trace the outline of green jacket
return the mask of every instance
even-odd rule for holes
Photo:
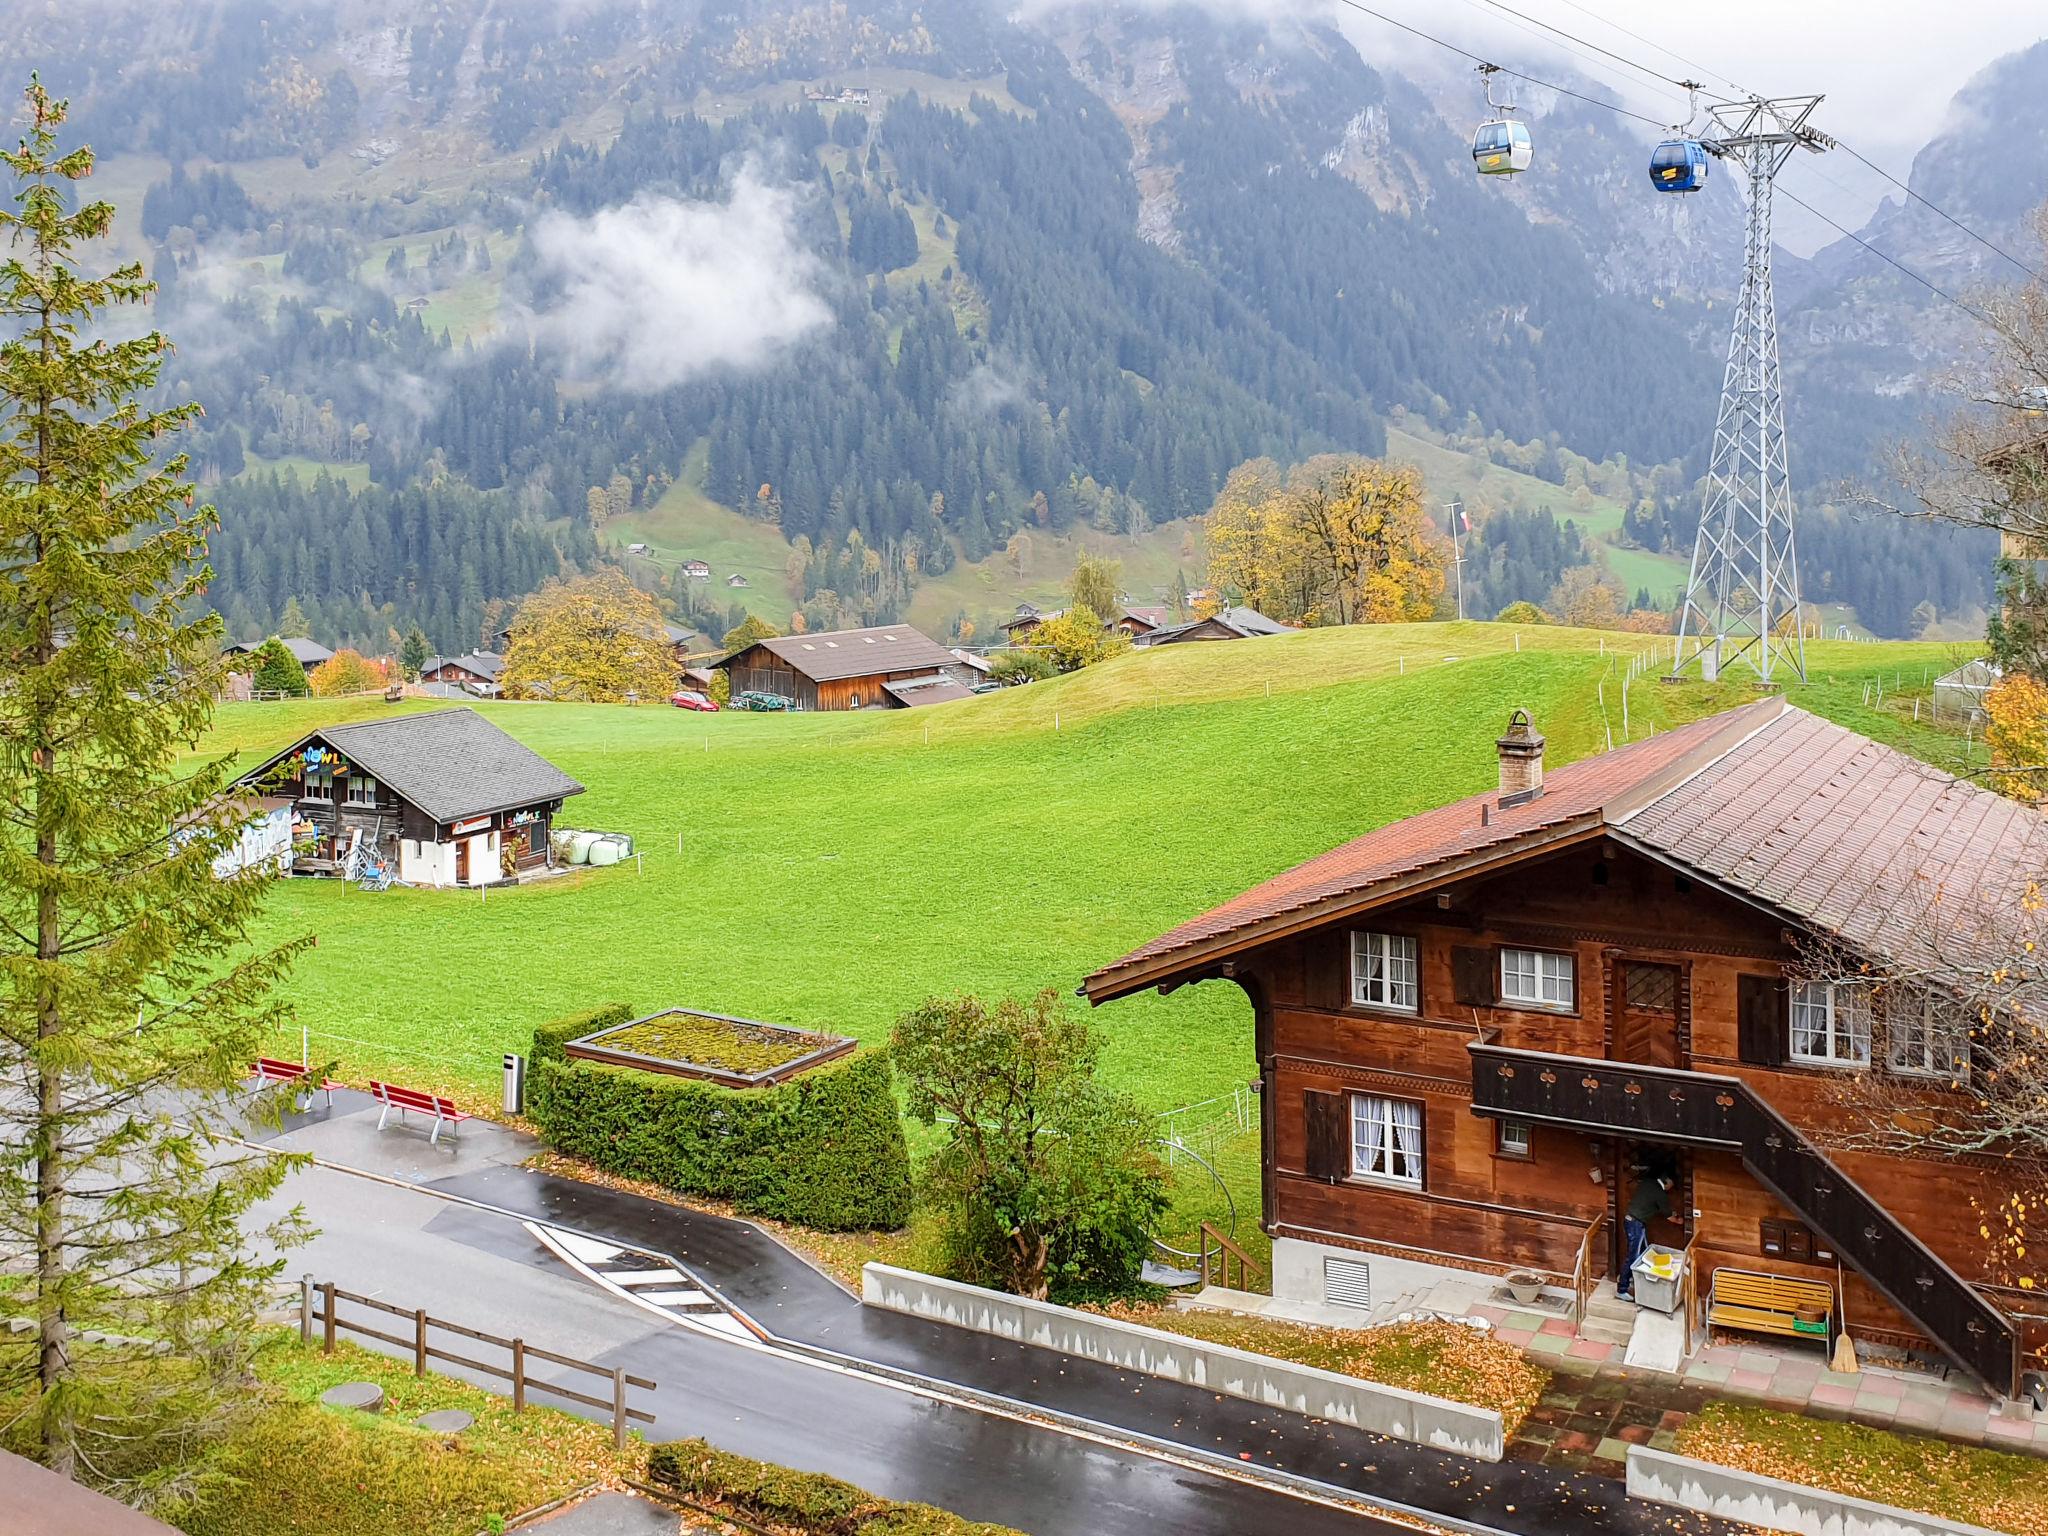
[[[1646,1224],[1653,1220],[1668,1217],[1671,1211],[1668,1193],[1655,1178],[1645,1178],[1637,1187],[1627,1209],[1628,1218]]]

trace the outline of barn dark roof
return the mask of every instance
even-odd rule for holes
[[[437,821],[446,822],[580,794],[585,787],[471,709],[459,708],[328,727],[312,732],[244,778],[252,781],[317,738]]]
[[[880,673],[942,668],[955,664],[950,651],[905,624],[768,638],[756,643],[814,682],[825,682]],[[715,664],[729,666],[744,650]]]
[[[1236,639],[1288,633],[1290,627],[1269,618],[1256,610],[1244,607],[1226,606],[1210,617],[1190,619],[1182,623],[1155,628],[1143,637],[1146,644],[1173,643],[1207,627],[1216,626],[1231,632]]]
[[[1282,932],[1376,904],[1433,875],[1510,858],[1581,833],[1599,832],[1711,879],[1735,894],[1874,956],[1908,964],[1928,959],[1930,907],[1944,902],[1951,924],[1968,924],[1970,901],[2007,899],[2048,861],[2048,822],[2023,806],[1772,698],[1550,771],[1538,799],[1506,808],[1489,792],[1387,825],[1246,891],[1092,974],[1083,988],[1096,1002],[1154,985]]]
[[[422,666],[421,671],[423,675],[447,665],[457,666],[494,682],[506,663],[506,658],[502,653],[491,651],[473,651],[464,655],[454,656],[431,656]]]

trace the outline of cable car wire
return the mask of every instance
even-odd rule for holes
[[[1662,130],[1666,125],[1656,119],[1609,101],[1579,92],[1507,66],[1492,65],[1498,72],[1571,98],[1594,105]],[[1342,4],[1481,65],[1492,63],[1480,55],[1377,10],[1357,0],[1339,0]]]
[[[1899,261],[1800,198],[1781,183],[1776,183],[1776,192],[1887,264],[1994,331],[2003,334],[2009,334],[2004,326],[1990,316]]]
[[[1569,34],[1564,34],[1493,0],[1462,0],[1469,8],[1483,13],[1489,8],[1499,11],[1508,18],[1509,24],[1549,46],[1554,46],[1552,35],[1569,38]],[[1563,50],[1589,71],[1589,79],[1594,74],[1619,83],[1621,89],[1641,89],[1642,82],[1623,74],[1582,48],[1573,45],[1574,39],[1563,44]],[[1589,43],[1596,51],[1627,64],[1631,62]],[[1651,78],[1663,83],[1666,78],[1652,71],[1644,70]]]
[[[1837,139],[1836,146],[1868,168],[1963,232],[2037,280],[2043,279],[2043,273],[1963,223],[1905,182],[1892,175],[1847,144]]]
[[[1717,79],[1742,97],[1756,94],[1730,77],[1652,40],[1590,9],[1576,0],[1561,0],[1567,6],[1592,20],[1598,21],[1620,33],[1659,52],[1700,73]]]
[[[1529,23],[1568,41],[1593,51],[1663,83],[1685,89],[1692,88],[1696,83],[1667,76],[1650,67],[1505,4],[1502,0],[1479,0],[1494,10]]]

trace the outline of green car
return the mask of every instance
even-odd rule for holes
[[[793,709],[795,701],[789,697],[765,691],[749,690],[732,697],[731,707],[736,709],[763,712],[785,712]]]

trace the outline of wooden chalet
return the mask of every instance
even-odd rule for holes
[[[299,662],[303,670],[310,671],[335,655],[332,650],[310,639],[302,637],[284,637],[280,643]],[[253,643],[235,642],[222,646],[222,655],[230,657],[253,657],[267,641]]]
[[[1198,641],[1236,640],[1291,632],[1289,627],[1247,607],[1226,606],[1210,616],[1194,618],[1180,623],[1156,626],[1148,630],[1133,632],[1134,643],[1146,646]]]
[[[1168,624],[1171,618],[1170,610],[1162,606],[1132,606],[1125,609],[1121,616],[1111,622],[1109,627],[1134,640],[1150,635]]]
[[[1772,698],[1564,767],[1545,777],[1542,738],[1519,711],[1499,744],[1500,787],[1388,825],[1247,891],[1088,976],[1081,990],[1094,1003],[1221,977],[1251,999],[1262,1118],[1264,1227],[1274,1237],[1274,1294],[1301,1301],[1374,1306],[1455,1277],[1529,1267],[1567,1284],[1618,1273],[1626,1207],[1645,1170],[1672,1174],[1672,1216],[1651,1238],[1686,1251],[1703,1310],[1719,1272],[1807,1280],[1858,1340],[1944,1356],[2003,1398],[2020,1390],[2023,1349],[2043,1343],[2022,1292],[2000,1289],[1978,1216],[2041,1175],[1995,1154],[1938,1160],[1853,1133],[1871,1122],[1856,1093],[1878,1089],[1933,1114],[1990,1064],[1922,999],[1878,998],[1856,981],[1813,978],[1815,945],[1834,946],[1890,975],[1928,974],[1937,944],[1972,941],[2048,862],[2048,825],[2040,814]]]
[[[482,697],[496,697],[500,691],[499,677],[507,660],[503,653],[493,651],[474,651],[457,657],[432,656],[421,667],[420,682],[432,692],[442,696],[453,696],[459,693]]]
[[[732,695],[755,690],[793,699],[799,709],[829,711],[892,706],[913,702],[902,696],[904,684],[950,682],[965,692],[973,677],[946,648],[905,624],[829,632],[800,634],[760,640],[714,664],[728,673]],[[937,703],[940,694],[922,696]]]
[[[548,865],[552,821],[566,798],[583,792],[583,786],[472,710],[460,708],[395,716],[312,731],[240,780],[292,802],[295,874],[338,874],[366,859],[394,866],[397,880],[418,886],[487,885]]]

